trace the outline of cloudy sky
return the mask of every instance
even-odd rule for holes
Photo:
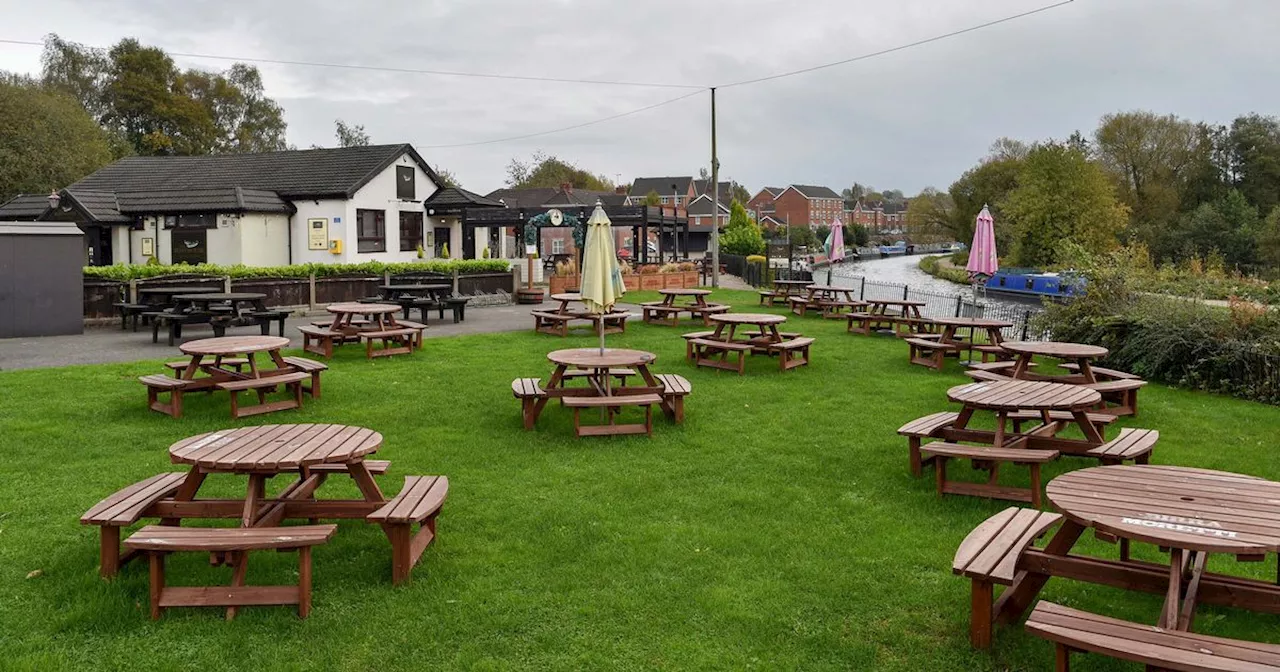
[[[718,95],[721,173],[754,191],[765,184],[807,183],[842,188],[856,182],[913,193],[926,185],[945,188],[1001,135],[1033,140],[1092,130],[1103,113],[1140,108],[1222,123],[1243,112],[1280,113],[1280,48],[1273,31],[1280,23],[1280,3],[1275,0],[1075,0],[1072,4],[992,28],[859,62],[753,85],[725,88]],[[1042,7],[1055,0],[432,0],[403,1],[159,0],[100,2],[85,0],[0,0],[0,39],[37,40],[51,32],[81,43],[105,46],[129,35],[171,51],[283,60],[530,76],[697,85],[721,85],[875,52]],[[363,124],[375,142],[413,142],[431,163],[452,170],[466,187],[483,193],[501,186],[509,159],[543,150],[613,179],[691,173],[709,164],[709,97],[705,92],[637,114],[580,129],[521,140],[453,147],[571,126],[670,100],[695,90],[550,83],[262,64],[267,92],[285,107],[290,143],[332,145],[334,119]],[[0,44],[0,70],[38,73],[39,47]],[[178,57],[181,67],[224,68],[225,62]]]

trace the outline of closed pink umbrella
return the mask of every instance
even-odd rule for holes
[[[998,269],[997,253],[994,232],[994,222],[988,208],[986,204],[977,216],[975,231],[966,268],[971,278],[977,280],[980,276],[991,277]]]

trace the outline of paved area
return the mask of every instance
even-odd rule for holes
[[[0,370],[28,369],[72,365],[123,362],[180,357],[177,346],[169,347],[162,331],[159,343],[152,344],[150,328],[140,327],[138,332],[120,330],[118,321],[109,326],[87,327],[82,335],[0,339]],[[431,313],[425,337],[430,338],[532,329],[532,319],[529,314],[533,308],[556,309],[559,303],[545,303],[538,306],[516,305],[481,307],[467,307],[465,321],[454,325],[450,312],[446,311],[444,320],[440,320],[437,313]],[[303,317],[294,316],[287,320],[284,335],[290,338],[292,347],[301,347],[301,336],[295,327],[329,317],[328,313],[322,311]],[[206,325],[195,325],[184,330],[183,341],[212,337],[211,329]],[[258,327],[231,328],[228,335],[246,335],[259,333]],[[638,321],[639,307],[627,304],[619,304],[619,308],[636,313]],[[413,318],[420,317],[415,310]]]

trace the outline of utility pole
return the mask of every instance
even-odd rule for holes
[[[719,237],[718,214],[719,201],[718,184],[718,172],[719,166],[717,154],[716,119],[716,88],[712,86],[710,90],[711,110],[711,187],[713,194],[712,223],[713,223],[711,242],[712,254],[712,287],[719,287]]]

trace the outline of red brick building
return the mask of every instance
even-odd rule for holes
[[[846,222],[863,225],[872,233],[901,233],[906,227],[906,218],[907,202],[893,202],[877,201],[865,202],[860,201],[845,201]]]
[[[789,221],[792,226],[805,225],[814,228],[823,225],[831,225],[833,221],[844,221],[844,202],[840,195],[827,187],[807,185],[790,185],[784,189],[773,199],[774,207],[773,215],[776,219]]]
[[[764,187],[745,204],[746,209],[755,215],[760,219],[775,212],[775,199],[783,190],[782,188],[772,187]]]

